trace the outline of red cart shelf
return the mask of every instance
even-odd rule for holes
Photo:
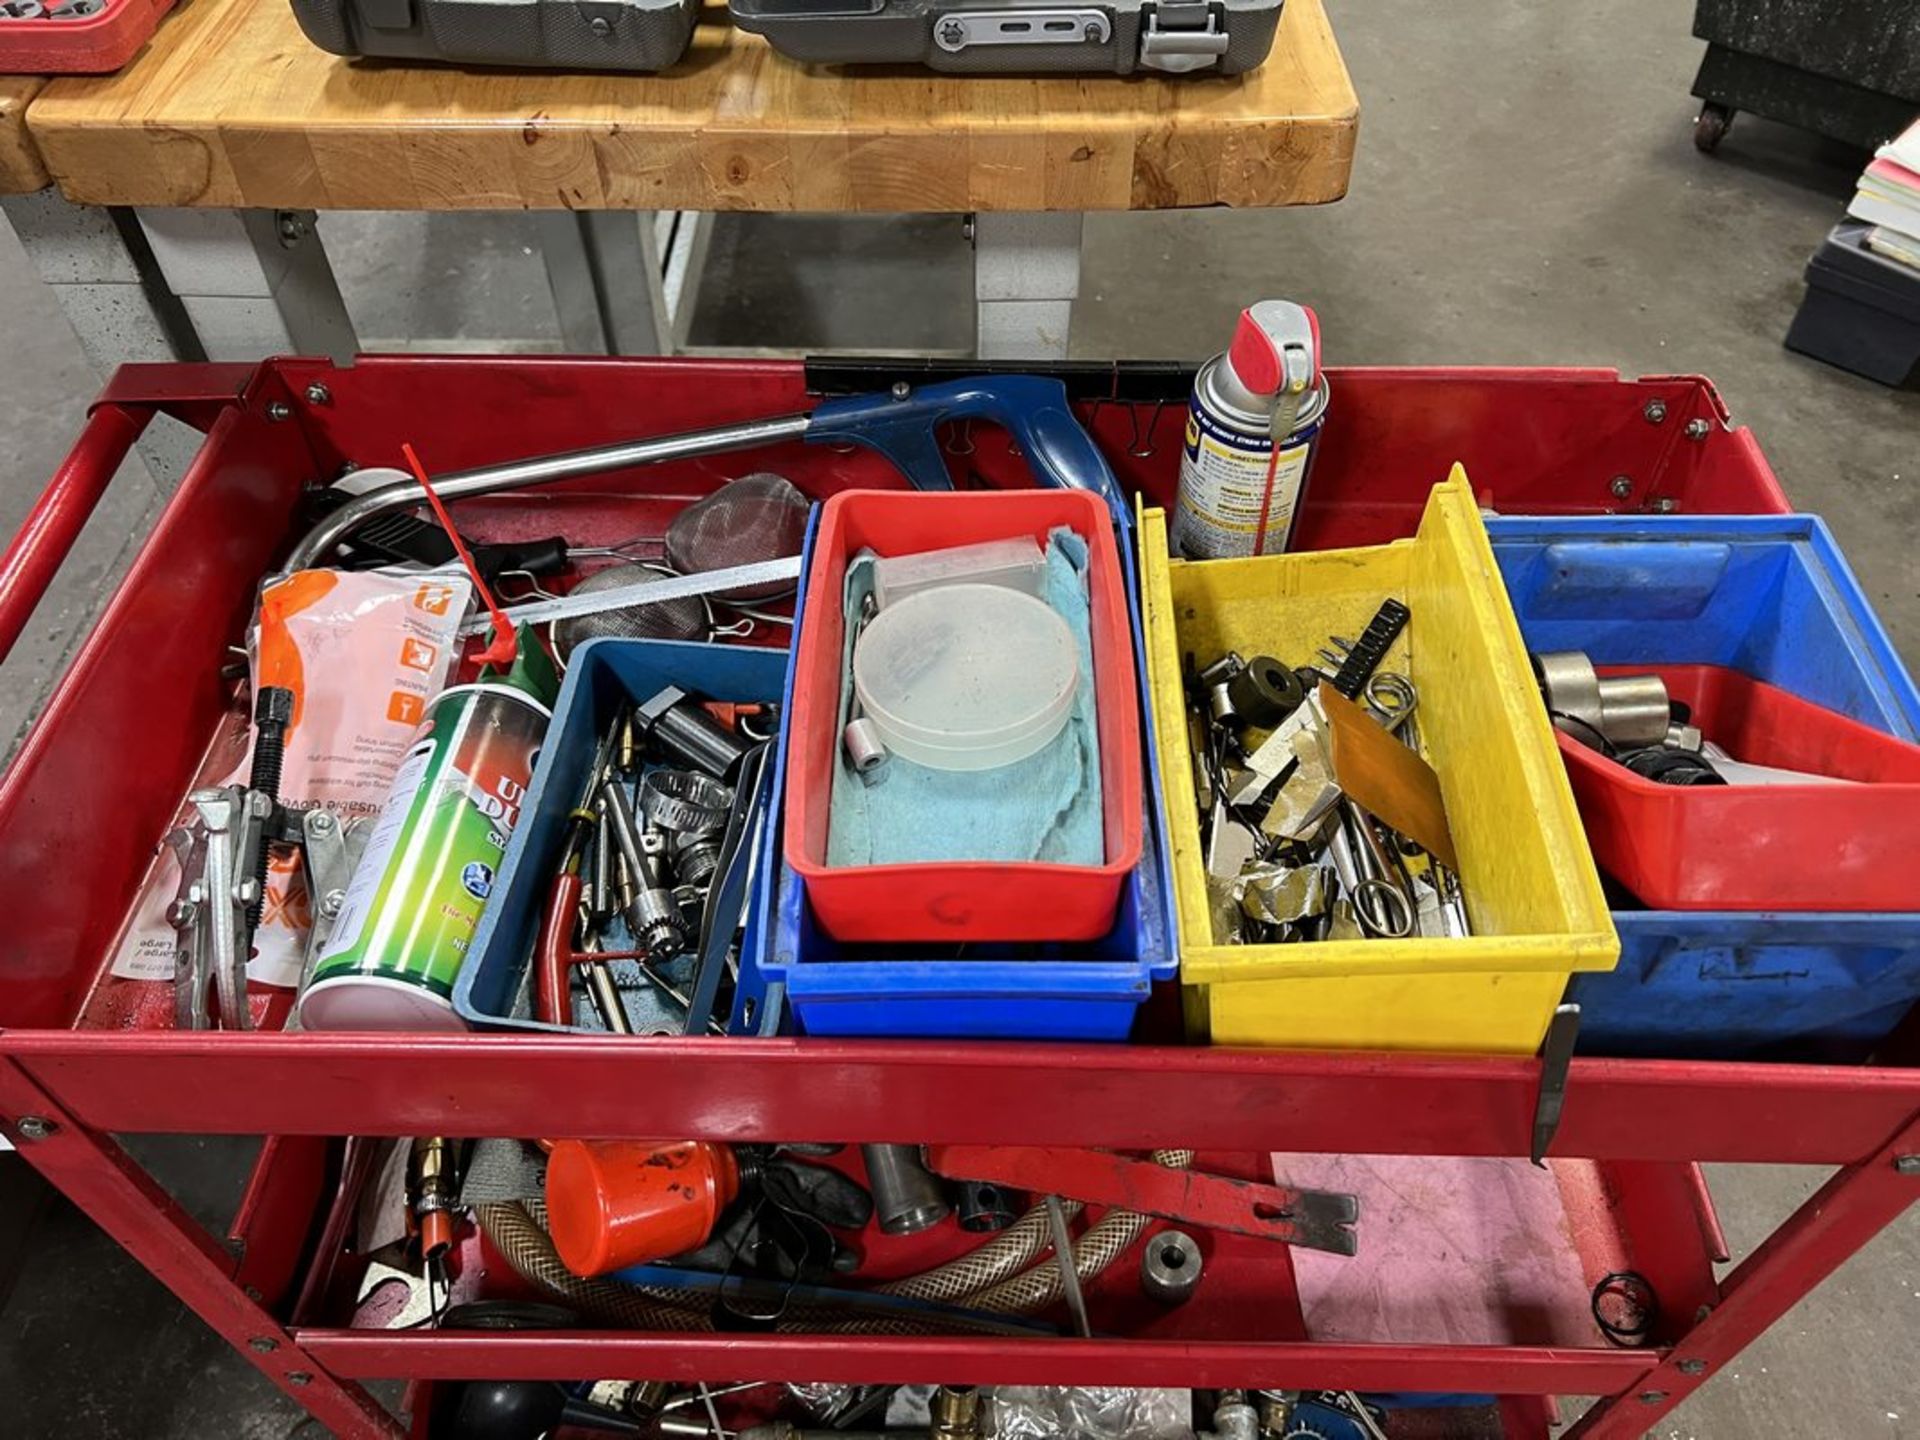
[[[1575,1288],[1547,1326],[1513,1312],[1490,1281],[1477,1301],[1502,1338],[1473,1344],[1319,1329],[1288,1250],[1219,1237],[1210,1287],[1174,1313],[1132,1306],[1126,1261],[1095,1286],[1110,1332],[1092,1340],[570,1331],[510,1333],[390,1332],[348,1303],[354,1264],[327,1235],[346,1177],[341,1136],[580,1134],[1197,1148],[1211,1167],[1257,1172],[1267,1153],[1514,1157],[1527,1154],[1541,1070],[1533,1060],[990,1043],[174,1033],[165,987],[110,977],[110,957],[166,822],[232,709],[220,669],[249,616],[256,582],[292,539],[301,492],[352,465],[389,464],[405,439],[436,469],[801,410],[823,389],[877,386],[929,370],[688,361],[367,358],[345,368],[309,361],[123,369],[0,569],[0,646],[11,644],[146,417],[164,410],[207,432],[207,443],[0,786],[0,904],[13,922],[0,980],[0,1115],[25,1155],[271,1379],[342,1435],[398,1434],[359,1381],[490,1376],[1134,1384],[1473,1392],[1501,1395],[1508,1435],[1541,1440],[1556,1393],[1607,1396],[1571,1433],[1617,1440],[1651,1426],[1920,1194],[1920,1070],[1576,1060],[1551,1158],[1570,1274],[1633,1268],[1656,1285],[1664,1317],[1647,1346],[1623,1349],[1577,1324]],[[1372,543],[1410,532],[1427,487],[1462,460],[1492,507],[1524,512],[1775,510],[1786,504],[1758,449],[1697,377],[1624,381],[1610,371],[1333,371],[1335,413],[1302,526],[1307,544]],[[590,543],[659,532],[671,512],[736,472],[720,457],[460,503],[466,526],[487,540],[565,532]],[[1165,502],[1176,464],[1186,372],[1125,364],[1062,370],[1125,483]],[[141,1131],[267,1135],[227,1247],[202,1233],[111,1138]],[[1840,1171],[1754,1255],[1716,1282],[1719,1240],[1697,1166],[1711,1160],[1839,1165]],[[818,495],[853,484],[899,483],[876,457],[787,444],[752,457]],[[1003,434],[981,426],[946,436],[960,482],[1021,484],[1024,468]],[[466,1256],[470,1281],[491,1263],[477,1250]]]

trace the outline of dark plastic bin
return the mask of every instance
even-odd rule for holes
[[[1576,974],[1567,997],[1583,1006],[1578,1050],[1583,1054],[1629,1058],[1769,1059],[1816,1063],[1853,1063],[1865,1059],[1920,999],[1920,914],[1681,912],[1616,911],[1613,918],[1621,940],[1621,959],[1613,972]]]
[[[1734,669],[1908,741],[1920,739],[1920,693],[1823,521],[1813,515],[1716,517],[1499,518],[1488,521],[1489,535],[1524,638],[1532,651],[1585,650],[1596,665],[1716,665]]]
[[[754,910],[766,919],[759,948],[743,966],[742,992],[768,991],[783,1000],[797,1030],[814,1035],[1122,1041],[1157,981],[1171,981],[1177,973],[1171,906],[1172,888],[1153,728],[1143,724],[1146,812],[1140,863],[1123,889],[1114,927],[1103,939],[1078,945],[931,947],[844,944],[827,937],[813,920],[802,880],[780,859],[779,826],[768,827],[755,880]],[[1119,549],[1136,657],[1145,653],[1132,540],[1123,536]],[[784,730],[778,744],[773,794],[784,795],[789,739]],[[1136,666],[1143,715],[1148,713],[1144,666]],[[806,564],[810,572],[813,533],[809,532]]]
[[[597,639],[586,643],[573,653],[523,811],[527,819],[515,830],[495,881],[496,892],[483,915],[453,993],[456,1012],[475,1028],[556,1033],[585,1028],[553,1026],[533,1019],[526,997],[531,953],[568,814],[585,785],[600,735],[622,701],[645,699],[669,683],[715,700],[767,703],[783,698],[790,654],[786,649],[650,640]],[[748,945],[757,945],[756,884],[748,891]]]

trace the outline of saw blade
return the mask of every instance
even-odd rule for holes
[[[736,589],[797,580],[801,572],[801,557],[793,556],[668,578],[654,578],[583,594],[537,600],[503,608],[504,617],[514,625],[539,624]],[[483,610],[464,621],[457,633],[463,637],[486,632],[491,626],[491,617]]]

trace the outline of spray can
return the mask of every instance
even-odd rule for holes
[[[504,677],[483,671],[480,682],[444,690],[429,710],[410,743],[344,898],[334,931],[299,1002],[300,1024],[310,1030],[458,1030],[465,1027],[452,1006],[452,991],[520,813],[548,724],[555,677],[551,663],[531,632],[522,631],[520,656]]]
[[[1329,402],[1329,387],[1321,370],[1318,320],[1312,309],[1286,301],[1263,301],[1242,312],[1230,349],[1200,367],[1191,396],[1171,534],[1174,551],[1193,559],[1236,558],[1287,550]]]

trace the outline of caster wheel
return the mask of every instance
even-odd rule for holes
[[[1714,102],[1705,102],[1695,122],[1693,134],[1694,145],[1700,152],[1710,154],[1716,150],[1733,122],[1736,112],[1730,107]]]

